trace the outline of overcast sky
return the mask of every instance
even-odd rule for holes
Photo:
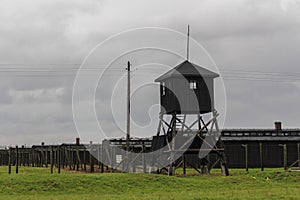
[[[232,128],[248,127],[253,128],[272,128],[275,120],[282,121],[285,128],[300,128],[300,0],[229,0],[225,1],[213,0],[178,1],[180,0],[150,1],[134,0],[130,1],[54,0],[48,1],[34,0],[0,0],[0,92],[0,145],[35,144],[44,141],[49,144],[65,142],[73,142],[78,135],[74,123],[72,111],[72,90],[77,70],[94,47],[114,34],[131,29],[146,27],[161,27],[185,33],[187,25],[191,25],[191,37],[205,48],[212,58],[223,76],[227,99],[227,110],[225,127]],[[105,123],[106,136],[120,136],[112,131],[116,118],[122,131],[125,127],[125,111],[124,74],[127,60],[131,60],[134,66],[142,65],[139,70],[133,73],[133,81],[138,82],[142,80],[149,83],[166,70],[182,61],[182,58],[166,52],[143,50],[123,56],[112,64],[115,69],[109,71],[105,78],[112,81],[101,83],[109,85],[114,81],[114,102],[110,103],[109,98],[110,87],[99,89],[96,95],[96,112],[99,120]],[[133,47],[140,47],[145,37],[151,36],[153,44],[167,44],[184,56],[185,48],[185,38],[174,33],[171,38],[163,32],[138,31],[127,38],[121,36],[106,45],[104,49],[96,49],[88,59],[89,69],[93,70],[97,67],[102,70],[113,56],[121,56],[116,53],[134,50],[127,48],[128,43],[140,44]],[[158,116],[158,109],[153,109],[152,104],[158,103],[157,87],[145,87],[145,91],[136,89],[132,97],[138,106],[133,107],[133,122],[146,127],[148,131],[133,133],[137,136],[150,136],[154,134],[157,124],[153,116]],[[81,125],[90,128],[90,133],[95,133],[88,115],[90,111],[86,108],[88,95],[80,93],[76,102],[82,113]],[[205,55],[191,46],[191,60],[197,64],[205,65]],[[114,109],[120,110],[113,117],[106,114],[110,108],[106,105],[115,105]],[[85,142],[91,140],[98,142],[98,138],[85,137],[80,134]],[[150,67],[143,69],[143,66],[153,62],[162,64]],[[85,77],[94,76],[92,72]],[[143,101],[146,106],[141,106]]]

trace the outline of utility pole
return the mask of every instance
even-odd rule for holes
[[[130,157],[129,159],[130,153],[129,155],[130,147],[130,76],[131,68],[130,70],[131,64],[128,60],[126,71],[127,69],[127,116],[126,139],[126,148],[125,167],[125,171],[129,172],[130,170],[130,165],[129,167],[130,161]]]
[[[127,153],[129,152],[130,148],[130,76],[131,68],[130,70],[131,64],[128,60],[126,71],[127,69],[127,125],[126,142],[126,149]]]

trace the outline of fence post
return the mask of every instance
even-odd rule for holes
[[[288,171],[287,162],[287,148],[286,144],[280,144],[278,145],[283,147],[283,162],[285,172],[287,169]]]
[[[4,151],[2,152],[1,153],[1,161],[0,165],[4,165],[4,153],[6,151]]]
[[[61,170],[61,148],[62,147],[58,146],[57,163],[58,161],[58,174],[60,174]]]
[[[143,173],[146,173],[146,169],[147,165],[146,167],[145,153],[145,145],[143,141],[142,148],[142,159],[143,169]]]
[[[263,155],[263,149],[262,142],[259,143],[260,151],[260,159],[261,171],[264,171]]]
[[[24,145],[21,146],[20,159],[20,168],[22,165],[25,166],[24,161],[25,154],[24,153]]]
[[[283,147],[284,149],[284,169],[287,170],[288,170],[287,163],[287,147],[285,143]]]
[[[93,173],[94,171],[94,167],[93,158],[92,153],[93,155],[93,146],[91,141],[90,143],[90,172]]]
[[[98,169],[102,168],[101,167],[100,156],[100,144],[97,145],[99,145],[97,149],[97,157]]]
[[[31,162],[32,160],[31,165],[33,167],[35,167],[35,152],[33,148],[31,151]]]
[[[79,164],[80,158],[79,149],[79,145],[76,144],[76,160],[75,158],[76,162],[76,171],[79,171],[79,167],[80,163]]]
[[[60,147],[61,155],[60,153],[61,157],[61,165],[62,169],[65,169],[66,161],[66,156],[65,151],[66,153],[65,148],[65,146],[61,145]]]
[[[44,151],[44,147],[42,147],[42,159],[43,159],[46,166],[47,169],[48,167],[48,146]],[[43,168],[43,164],[42,162],[42,166]],[[51,155],[50,156],[51,158]],[[50,164],[51,166],[51,163]]]
[[[300,170],[300,143],[297,143],[298,155],[298,167]]]
[[[104,156],[103,152],[104,154],[103,149],[103,142],[101,145],[101,173],[104,173],[104,162],[103,164],[104,160]]]
[[[18,174],[18,169],[19,171],[18,167],[19,169],[19,153],[18,146],[17,144],[15,150],[16,148],[16,153],[15,151],[16,155],[16,164],[15,162],[16,168],[16,174]]]
[[[186,163],[185,154],[182,155],[183,169],[183,173],[185,176],[186,172]]]
[[[248,173],[248,144],[244,144],[242,145],[245,149],[245,164],[246,170]]]
[[[87,171],[86,168],[86,146],[84,146],[83,159],[84,165],[84,169],[82,169],[86,172]]]
[[[50,159],[50,173],[53,174],[53,156],[54,158],[53,146],[51,145]],[[48,153],[48,150],[47,151]]]
[[[10,146],[9,148],[8,155],[9,153],[8,158],[8,174],[11,174],[11,159],[12,151]]]
[[[72,156],[71,146],[67,147],[66,145],[66,147],[68,150],[68,158],[69,170],[72,170],[72,158],[71,154]]]

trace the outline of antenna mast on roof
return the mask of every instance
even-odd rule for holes
[[[187,60],[189,60],[189,36],[190,28],[188,24],[187,37]]]

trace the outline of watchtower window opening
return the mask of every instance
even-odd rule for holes
[[[165,82],[162,82],[162,95],[163,97],[166,93]]]
[[[197,84],[196,80],[192,80],[189,82],[190,88],[191,89],[197,89]]]

